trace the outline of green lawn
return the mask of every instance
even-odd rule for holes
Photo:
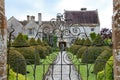
[[[47,58],[43,60],[42,59],[42,64],[41,65],[37,65],[36,67],[36,71],[35,76],[36,80],[42,80],[43,77],[46,72],[47,72],[50,65],[55,59],[58,52],[56,52],[52,53],[49,57],[48,55]],[[27,71],[31,72],[27,74],[27,78],[30,80],[34,80],[33,73],[34,75],[33,67],[34,69],[34,65],[28,65],[27,67]],[[44,68],[44,69],[43,70],[43,68]]]
[[[80,58],[79,60],[75,57],[77,56],[74,56],[70,53],[68,53],[69,56],[69,54],[73,56],[72,61],[74,64],[78,72],[79,69],[80,75],[82,78],[82,80],[87,80],[87,75],[89,75],[88,80],[96,80],[96,76],[93,72],[92,74],[93,70],[94,64],[88,64],[88,67],[87,64],[85,64],[81,63],[81,62]],[[89,71],[87,73],[87,68]],[[79,67],[79,68],[78,69],[78,67]]]

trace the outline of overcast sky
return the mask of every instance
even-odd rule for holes
[[[26,20],[26,15],[32,15],[36,17],[36,21],[37,19],[37,17],[38,13],[42,13],[42,20],[45,21],[47,20],[48,22],[51,18],[55,18],[57,13],[64,13],[64,10],[80,10],[82,8],[87,8],[87,10],[94,10],[98,9],[99,16],[100,20],[100,27],[103,28],[110,28],[111,30],[112,18],[112,12],[113,14],[112,8],[113,10],[112,5],[113,4],[112,1],[114,0],[7,0],[5,1],[6,13],[7,19],[8,19],[13,16],[19,20]]]

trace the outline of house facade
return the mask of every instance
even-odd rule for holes
[[[15,29],[15,37],[19,34],[17,33],[22,33],[26,35],[28,35],[29,38],[36,37],[34,38],[39,37],[41,38],[41,40],[45,38],[46,36],[49,42],[50,41],[51,41],[50,37],[51,35],[56,35],[58,38],[57,46],[58,44],[58,47],[61,42],[67,47],[68,47],[72,44],[75,39],[79,37],[80,38],[84,38],[89,37],[90,33],[91,33],[95,32],[96,34],[100,33],[100,24],[99,19],[98,12],[97,10],[87,11],[86,8],[82,9],[79,11],[69,11],[65,10],[64,15],[63,14],[64,22],[63,20],[60,24],[57,18],[56,17],[56,22],[55,20],[53,24],[51,21],[42,21],[42,17],[41,13],[38,13],[38,21],[35,21],[35,16],[31,16],[27,15],[27,20],[23,21],[19,21],[13,17],[8,20],[8,27],[11,27],[11,23],[12,25]],[[61,38],[61,34],[63,37],[62,41]],[[69,23],[68,19],[72,21]],[[67,24],[71,24],[72,25],[67,25]],[[59,29],[64,29],[64,31],[62,30]],[[22,29],[19,29],[20,28]],[[54,31],[54,34],[53,33]],[[70,35],[67,35],[68,34]]]

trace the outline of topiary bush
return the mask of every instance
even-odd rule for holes
[[[36,64],[39,64],[40,62],[40,58],[38,53],[37,50],[36,51],[34,47],[22,47],[20,48],[16,48],[16,50],[20,52],[25,58],[26,59],[28,64],[30,63],[31,64],[34,64],[36,59]],[[28,63],[28,62],[29,62],[29,63]]]
[[[83,45],[86,46],[90,46],[91,44],[91,42],[89,38],[88,38],[84,41]]]
[[[111,56],[107,62],[105,66],[105,70],[99,72],[97,76],[97,80],[114,80],[113,75],[114,77],[113,70],[113,56]]]
[[[102,71],[105,67],[105,65],[108,60],[112,55],[112,50],[104,50],[97,58],[95,62],[94,68],[93,71],[96,75],[99,71]]]
[[[77,54],[77,51],[82,47],[79,45],[72,45],[69,49],[70,52],[75,55]]]
[[[38,45],[37,41],[33,38],[31,38],[29,42],[30,46],[33,46]]]
[[[38,45],[37,47],[36,45],[36,50],[37,50],[41,59],[45,59],[48,54],[49,53],[47,48],[44,46]]]
[[[9,56],[9,59],[7,59],[7,63],[9,64],[11,69],[13,69],[13,71],[23,74],[26,74],[26,63],[25,59],[23,55],[21,55],[21,53],[15,50],[11,49],[9,55],[10,56],[7,55],[8,58]]]
[[[96,59],[101,53],[104,49],[100,47],[96,47],[94,46],[92,47],[88,47],[90,48],[86,49],[85,53],[83,54],[81,59],[82,61],[82,63],[94,63]]]
[[[12,46],[17,47],[24,47],[29,46],[28,42],[27,41],[23,36],[21,32],[14,41],[12,45]]]
[[[94,38],[93,45],[101,46],[104,45],[104,42],[100,34],[99,33],[95,39]]]
[[[82,54],[84,54],[84,53],[87,48],[88,47],[84,46],[82,47],[78,50],[76,56],[78,57],[76,58],[81,58]]]

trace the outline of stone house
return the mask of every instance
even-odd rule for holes
[[[98,11],[96,10],[87,11],[87,9],[85,8],[83,8],[79,11],[69,11],[65,10],[63,15],[64,21],[62,21],[61,24],[55,24],[59,22],[57,18],[59,17],[57,17],[55,22],[54,20],[54,24],[49,21],[42,21],[42,17],[41,13],[38,13],[38,21],[35,21],[35,16],[31,16],[27,15],[27,20],[23,21],[19,21],[13,17],[11,17],[8,21],[8,27],[12,26],[11,25],[12,23],[12,25],[15,29],[15,36],[17,36],[20,32],[26,35],[30,38],[35,37],[33,38],[40,37],[41,39],[41,40],[45,37],[47,37],[47,39],[51,40],[50,38],[51,34],[52,36],[54,31],[55,32],[54,35],[55,33],[58,37],[58,41],[57,45],[59,46],[60,43],[63,43],[64,45],[64,46],[68,47],[72,44],[75,39],[79,37],[80,38],[86,38],[86,36],[89,37],[90,33],[95,32],[96,34],[100,33],[100,24],[99,20]],[[61,34],[61,32],[58,28],[58,26],[62,26],[61,30],[63,27],[64,31],[63,34],[62,32],[63,37],[62,41],[60,38]],[[73,25],[69,26],[65,24],[69,24],[69,22],[68,20],[72,20],[71,21],[70,23]],[[68,35],[63,35],[65,34],[70,34]],[[64,26],[62,23],[65,23]]]

